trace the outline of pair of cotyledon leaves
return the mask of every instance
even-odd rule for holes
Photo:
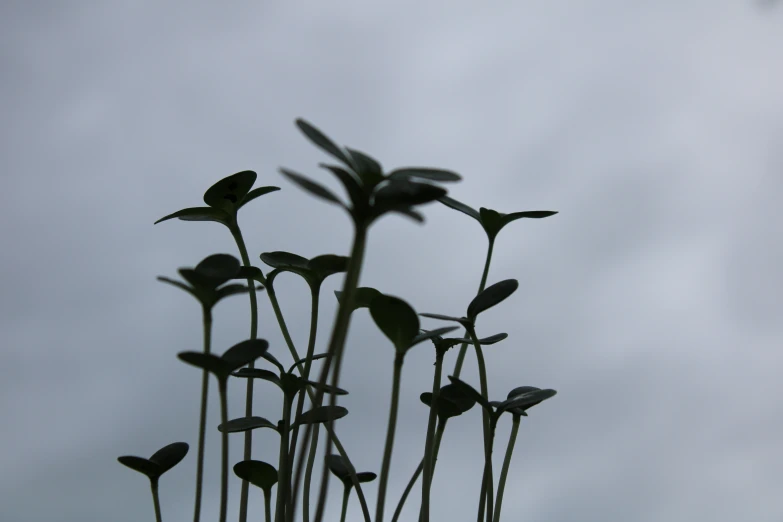
[[[458,327],[445,327],[430,331],[421,331],[418,316],[458,322],[464,326],[472,327],[478,315],[509,297],[518,287],[518,282],[512,278],[497,283],[488,287],[476,296],[468,306],[466,318],[424,313],[419,314],[405,301],[397,297],[386,295],[373,288],[362,287],[355,290],[353,305],[353,310],[365,307],[369,308],[372,317],[378,327],[393,344],[398,351],[405,352],[413,346],[427,339],[440,339],[441,343],[445,343],[441,336],[456,329]],[[499,334],[482,340],[481,344],[491,344],[505,338],[505,334]],[[440,345],[446,348],[469,340],[465,339],[449,340],[450,346]],[[342,292],[335,292],[339,301],[342,297]]]
[[[495,418],[499,417],[503,413],[508,411],[514,415],[527,416],[526,410],[554,396],[557,392],[552,389],[542,389],[530,386],[524,386],[513,389],[508,395],[506,401],[488,401],[474,388],[468,384],[453,376],[448,376],[451,383],[456,386],[460,393],[471,398]]]
[[[188,284],[165,277],[159,275],[158,280],[177,287],[194,296],[205,308],[210,309],[216,305],[219,301],[226,297],[243,293],[247,293],[250,289],[243,284],[225,284],[234,279],[246,279],[253,276],[252,267],[242,267],[238,259],[228,254],[213,254],[203,260],[194,268],[181,268],[177,271]],[[257,287],[261,291],[264,287]]]
[[[184,442],[177,442],[168,445],[154,453],[149,459],[135,456],[124,456],[118,457],[118,461],[122,464],[130,468],[147,476],[152,483],[157,483],[159,477],[182,461],[188,452],[189,448],[188,444]]]

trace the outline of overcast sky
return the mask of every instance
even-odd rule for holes
[[[0,264],[0,519],[5,522],[154,520],[147,480],[117,463],[120,454],[147,456],[170,442],[189,441],[193,452],[160,481],[164,521],[188,520],[192,515],[200,373],[177,360],[176,353],[201,347],[200,309],[189,296],[154,279],[220,251],[237,254],[229,232],[216,223],[152,222],[177,209],[199,205],[205,189],[222,177],[247,168],[259,172],[258,184],[283,187],[242,210],[240,217],[253,262],[263,251],[286,250],[308,257],[328,253],[347,255],[352,231],[343,211],[305,194],[276,173],[279,166],[294,168],[339,191],[333,179],[315,166],[327,158],[298,133],[293,119],[304,116],[339,142],[375,155],[387,169],[412,165],[448,168],[463,174],[464,182],[449,186],[452,198],[501,211],[558,210],[554,218],[514,222],[499,237],[488,283],[516,277],[520,291],[480,318],[479,335],[508,332],[508,340],[486,349],[492,399],[522,385],[556,388],[559,393],[523,420],[505,495],[503,519],[545,522],[783,521],[783,389],[778,380],[783,360],[781,205],[783,174],[783,11],[746,0],[536,2],[418,1],[205,2],[3,1],[0,12],[2,214]],[[426,225],[391,215],[372,228],[361,283],[405,299],[419,311],[461,315],[478,287],[487,243],[474,221],[437,203],[423,208]],[[352,412],[337,427],[358,469],[379,472],[389,402],[393,349],[362,310],[354,315],[342,385],[352,393],[340,401]],[[474,521],[483,459],[480,414],[475,410],[448,425],[433,486],[434,520]],[[434,349],[422,344],[406,357],[399,424],[387,504],[390,514],[422,454],[427,412],[417,396],[430,388]],[[310,294],[294,275],[278,279],[278,295],[298,349],[305,350]],[[235,297],[215,308],[214,350],[219,352],[248,337],[247,298]],[[210,429],[203,520],[218,520],[219,436]],[[266,297],[261,295],[261,333],[279,358],[289,360]],[[324,284],[319,346],[326,347],[340,276]],[[278,420],[280,394],[259,384],[256,414]],[[276,441],[268,429],[255,436],[254,458],[276,463]],[[242,415],[242,383],[232,382],[230,417]],[[495,453],[498,472],[511,422],[501,421]],[[239,481],[232,476],[229,515],[236,519]],[[403,517],[415,521],[420,489],[416,487]],[[464,378],[478,387],[475,357],[468,357]],[[262,519],[261,492],[252,491],[251,517]],[[340,494],[333,480],[329,514],[337,518]],[[232,463],[241,459],[241,436],[232,438]],[[209,426],[219,423],[214,382]],[[374,512],[376,484],[365,488]],[[354,497],[349,520],[362,520]],[[443,325],[424,318],[424,328]]]

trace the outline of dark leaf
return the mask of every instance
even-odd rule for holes
[[[304,369],[304,365],[308,360],[313,361],[323,359],[329,357],[329,353],[322,353],[320,354],[316,354],[310,357],[305,357],[298,360],[289,368],[287,373],[291,374],[297,366],[301,366],[302,369]]]
[[[325,187],[303,176],[283,168],[279,171],[293,182],[311,194],[344,207],[343,203],[335,194]]]
[[[507,298],[516,291],[519,285],[517,280],[513,279],[507,279],[494,284],[486,288],[472,300],[467,309],[467,315],[469,319],[474,319],[482,312],[498,304]]]
[[[270,428],[276,431],[278,430],[277,426],[265,418],[254,416],[233,419],[224,424],[218,425],[218,430],[222,432],[234,433],[235,432],[242,432],[259,428]]]
[[[164,473],[172,468],[182,461],[187,454],[190,446],[184,442],[177,442],[168,445],[160,449],[148,459],[159,466],[161,470],[161,474]]]
[[[481,207],[479,210],[482,225],[490,239],[494,239],[502,227],[502,218],[500,213],[494,210]]]
[[[523,386],[512,389],[507,395],[507,399],[511,399],[517,396],[540,390],[540,388],[532,386]]]
[[[420,213],[410,208],[395,208],[388,211],[397,214],[398,213],[410,218],[419,223],[424,223],[424,216]]]
[[[241,202],[251,189],[257,178],[257,174],[253,171],[246,170],[232,175],[222,179],[210,187],[205,193],[203,198],[205,203],[211,207],[221,209],[227,212],[233,212],[240,206]]]
[[[285,370],[281,363],[270,353],[268,351],[261,356],[261,357],[276,366],[281,374],[285,372]]]
[[[410,345],[413,346],[423,341],[430,339],[435,339],[439,338],[444,334],[448,333],[457,329],[459,327],[453,326],[449,327],[443,327],[430,331],[425,330],[420,333],[414,337]]]
[[[456,182],[462,179],[457,173],[447,170],[431,168],[426,168],[412,167],[410,168],[402,168],[396,169],[388,174],[387,178],[391,180],[417,178],[438,182]]]
[[[229,254],[214,254],[204,259],[195,267],[195,271],[201,276],[208,278],[212,280],[219,281],[218,285],[222,284],[231,279],[235,278],[239,271],[241,265],[238,259]]]
[[[279,187],[273,186],[265,186],[256,188],[247,193],[237,208],[241,208],[242,207],[251,201],[259,197],[267,194],[273,192],[281,190]]]
[[[252,266],[241,266],[238,272],[235,277],[237,279],[251,279],[263,284],[264,282],[262,271],[258,267]]]
[[[294,425],[301,425],[319,423],[324,423],[330,420],[336,420],[346,416],[349,412],[346,408],[339,406],[319,406],[301,414],[294,423]]]
[[[498,409],[498,414],[506,410],[516,414],[521,414],[531,407],[536,405],[549,398],[553,397],[557,392],[551,389],[539,389],[516,395],[502,403]]]
[[[241,342],[228,349],[221,357],[227,371],[224,371],[226,375],[239,368],[246,365],[262,356],[268,350],[269,344],[266,340],[260,339],[250,339]]]
[[[457,405],[461,412],[464,413],[470,410],[476,403],[475,396],[471,393],[467,393],[459,387],[452,384],[441,387],[439,394],[442,399],[446,399]]]
[[[419,319],[414,309],[407,303],[401,299],[386,295],[377,295],[370,304],[370,314],[378,327],[394,345],[397,350],[402,351],[410,347],[413,340],[419,332]]]
[[[383,180],[383,175],[382,168],[379,162],[370,156],[360,151],[345,147],[348,153],[352,162],[355,171],[363,182],[365,187],[369,188],[373,187]]]
[[[309,269],[308,259],[292,253],[280,251],[272,252],[262,253],[259,258],[266,264],[274,268],[278,268],[282,269],[289,268],[296,268],[305,270]]]
[[[273,383],[282,389],[282,384],[278,375],[268,370],[253,368],[241,368],[233,373],[234,376],[244,378],[256,378],[268,381]]]
[[[481,218],[479,212],[472,208],[467,205],[447,196],[442,197],[437,200],[449,207],[459,211],[475,219],[481,224]]]
[[[310,269],[316,272],[322,280],[331,275],[339,273],[346,272],[348,266],[349,258],[345,256],[341,256],[330,254],[328,254],[313,257],[309,262]]]
[[[469,326],[474,323],[469,319],[464,317],[460,318],[438,314],[426,313],[420,313],[419,315],[423,317],[431,318],[441,320],[450,321],[454,321],[459,323],[464,326]]]
[[[437,200],[445,195],[447,191],[440,187],[425,183],[418,183],[406,179],[391,181],[378,189],[374,195],[375,206],[383,210],[389,210],[423,204]]]
[[[293,397],[297,393],[305,387],[306,383],[301,377],[289,373],[281,374],[281,385],[284,393],[289,396]]]
[[[476,390],[468,384],[453,376],[448,376],[449,379],[463,395],[467,396],[491,412],[491,407],[488,401]]]
[[[447,398],[439,395],[436,407],[437,415],[442,419],[446,419],[457,416],[462,414],[462,410],[458,405]],[[428,392],[420,394],[420,400],[429,407],[432,407],[432,393]]]
[[[219,288],[216,293],[216,298],[219,300],[230,296],[247,293],[250,289],[246,285],[238,284],[231,284],[229,285],[225,285]],[[255,287],[259,291],[264,290],[264,287]]]
[[[225,368],[224,363],[221,358],[214,355],[201,352],[196,352],[190,351],[188,352],[182,352],[178,354],[178,358],[187,363],[217,375],[223,375]]]
[[[122,464],[132,469],[145,475],[152,480],[158,479],[163,472],[159,465],[147,459],[135,456],[123,456],[118,457],[118,461]]]
[[[348,486],[351,482],[351,476],[355,474],[355,468],[350,462],[338,454],[333,454],[326,457],[326,464],[329,469],[344,485]]]
[[[262,489],[269,496],[272,487],[278,482],[278,472],[275,467],[265,462],[253,460],[247,460],[236,463],[233,468],[234,472],[239,478],[248,482]]]
[[[383,294],[376,289],[369,287],[361,287],[356,289],[354,296],[354,300],[352,310],[353,311],[359,308],[369,308],[372,301],[376,297]],[[338,291],[334,291],[339,303],[341,299],[342,292]]]
[[[194,207],[180,210],[157,220],[154,224],[157,224],[171,219],[178,218],[184,221],[214,221],[222,224],[227,225],[229,220],[229,214],[222,210],[209,207]]]
[[[308,122],[300,118],[296,120],[296,124],[299,128],[311,142],[346,165],[351,166],[351,162],[343,150],[339,147],[329,138],[322,132]]]
[[[186,285],[181,282],[162,276],[158,276],[156,280],[167,283],[183,290],[189,293],[195,297],[198,298],[198,297],[191,287]]]
[[[357,475],[358,482],[363,483],[371,482],[375,480],[377,478],[377,474],[376,474],[372,472],[358,472]]]
[[[557,211],[526,211],[522,212],[516,212],[508,214],[503,214],[501,217],[501,228],[513,221],[523,218],[530,218],[539,219],[547,217],[554,215],[558,213]]]
[[[323,388],[326,394],[332,394],[340,396],[349,394],[349,392],[341,388],[336,388],[328,384],[324,384]],[[307,384],[317,389],[318,383],[314,381],[307,381]]]
[[[359,206],[366,202],[367,197],[361,184],[352,173],[338,166],[324,164],[318,165],[332,172],[340,181],[344,187],[354,207]]]

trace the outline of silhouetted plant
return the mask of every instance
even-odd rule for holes
[[[323,255],[308,259],[290,252],[274,251],[260,254],[260,260],[273,269],[267,274],[252,265],[236,215],[247,202],[280,189],[272,185],[253,189],[257,173],[245,170],[218,181],[204,193],[205,207],[189,207],[156,220],[214,221],[230,229],[242,261],[229,254],[212,254],[192,268],[179,269],[183,282],[164,277],[158,278],[193,295],[202,307],[203,351],[179,353],[179,359],[202,370],[201,414],[199,423],[194,521],[200,521],[209,373],[217,377],[221,412],[221,483],[220,522],[226,521],[228,500],[228,448],[230,433],[244,433],[244,459],[233,466],[234,474],[242,480],[239,508],[239,522],[246,522],[249,484],[263,490],[266,522],[272,521],[272,489],[276,485],[274,522],[293,522],[301,492],[303,521],[310,522],[311,479],[319,448],[324,460],[314,520],[323,520],[330,472],[343,484],[341,522],[345,520],[351,490],[355,489],[365,522],[383,522],[394,445],[404,357],[412,347],[429,340],[435,346],[432,388],[419,397],[429,410],[423,457],[396,506],[392,521],[399,521],[407,496],[423,474],[419,521],[429,522],[431,507],[430,491],[442,438],[448,421],[467,413],[478,403],[482,414],[484,467],[479,495],[478,521],[499,522],[504,490],[521,417],[526,416],[528,409],[555,395],[556,391],[523,385],[512,390],[503,401],[491,401],[482,346],[498,343],[509,337],[504,332],[479,339],[476,324],[478,316],[510,297],[520,285],[512,278],[486,287],[494,244],[500,230],[513,221],[525,218],[545,218],[557,212],[530,211],[505,214],[483,207],[478,211],[450,197],[438,183],[460,181],[460,176],[448,170],[414,167],[385,172],[379,162],[367,154],[335,143],[318,129],[301,119],[295,124],[312,143],[337,160],[339,164],[320,164],[345,188],[347,202],[319,183],[283,167],[280,173],[303,190],[346,211],[355,230],[349,256]],[[387,213],[399,213],[420,223],[425,220],[417,207],[437,201],[477,220],[488,237],[488,248],[478,292],[467,306],[465,315],[419,314],[403,299],[359,284],[369,227]],[[366,307],[376,325],[394,347],[391,400],[380,473],[358,472],[337,435],[335,422],[347,416],[348,410],[337,404],[337,397],[349,393],[338,386],[352,312]],[[309,339],[305,355],[301,356],[292,340],[278,302],[273,282],[286,271],[302,277],[309,286],[311,298]],[[212,308],[223,298],[244,293],[250,296],[250,337],[217,356],[211,353]],[[119,462],[146,475],[151,483],[156,519],[161,521],[157,479],[184,458],[189,446],[185,443],[173,443],[148,458],[121,456]],[[269,350],[269,342],[258,338],[257,290],[266,290],[293,364],[287,369]],[[328,276],[345,273],[342,290],[335,292],[338,306],[326,353],[315,354],[321,285]],[[253,414],[254,381],[270,383],[282,393],[281,420],[276,422]],[[279,436],[278,467],[252,458],[252,431],[263,428],[272,430]],[[497,424],[505,412],[512,416],[512,428],[495,494],[492,455]],[[245,415],[228,420],[227,385],[232,378],[246,378]],[[479,391],[459,378],[469,344],[474,346],[479,373]],[[362,486],[379,478],[375,518],[371,518]],[[442,386],[444,356],[453,347],[461,345],[452,374],[448,376],[451,383]],[[419,317],[459,323],[431,330],[421,329]],[[328,435],[325,449],[318,447],[318,430],[323,425]],[[318,378],[310,378],[314,361],[323,361]],[[466,330],[460,337],[443,337],[461,326]],[[258,358],[271,365],[273,369],[254,367]],[[248,284],[230,283],[234,280],[245,280]]]

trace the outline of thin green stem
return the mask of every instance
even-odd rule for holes
[[[162,522],[162,519],[160,505],[158,491],[158,479],[150,479],[151,490],[152,494],[155,513],[156,518],[156,522]]]
[[[202,387],[197,458],[196,487],[194,515],[194,522],[199,522],[203,484],[204,459],[205,449],[206,422],[208,399],[209,377],[207,370],[203,370],[202,375]],[[205,306],[203,309],[203,347],[204,353],[209,354],[211,350],[211,338],[212,318],[211,309]]]
[[[285,515],[287,503],[287,495],[288,473],[287,469],[288,463],[288,433],[290,421],[292,397],[287,394],[284,395],[283,416],[283,421],[280,437],[278,473],[277,494],[275,517],[275,522],[283,522]]]
[[[514,414],[512,422],[512,427],[507,446],[501,473],[499,481],[494,511],[493,522],[499,522],[504,491],[513,451],[519,428],[521,416]]]
[[[317,335],[318,314],[320,290],[320,286],[316,287],[311,287],[311,304],[310,333],[309,337],[304,371],[301,376],[305,381],[309,380],[309,376],[311,369]],[[292,459],[295,452],[299,430],[298,424],[292,431],[289,453]],[[300,393],[298,399],[296,410],[294,417],[296,419],[302,414],[305,400],[305,393]]]
[[[383,522],[385,498],[391,461],[397,418],[401,377],[404,356],[404,352],[398,350],[395,355],[391,404],[388,423],[385,447],[380,475],[375,521],[378,522]]]
[[[392,522],[397,522],[407,499],[419,476],[422,474],[424,465],[424,459],[422,459],[406,487],[399,501],[392,518]],[[433,450],[433,464],[432,471],[434,476],[435,464],[437,460],[437,454],[447,421],[447,420],[440,420],[439,419],[435,437],[435,446]]]
[[[275,291],[271,280],[267,280],[266,291],[268,295],[283,336],[287,346],[295,362],[296,361],[301,359],[296,349],[291,337],[285,321],[283,317]],[[301,369],[299,369],[301,375]]]
[[[346,518],[348,504],[350,493],[350,485],[346,485],[344,488],[342,504],[341,515],[340,522],[345,522]]]
[[[271,491],[264,491],[264,500],[265,518],[265,522],[272,522],[271,517]]]
[[[249,278],[247,282],[250,289],[249,294],[251,314],[251,318],[250,339],[257,339],[258,321],[258,308],[255,281]],[[229,227],[236,242],[244,267],[251,267],[249,256],[239,226],[235,226]],[[249,490],[249,482],[242,480],[239,513],[239,522],[246,522],[247,518],[247,510]],[[245,417],[252,417],[253,395],[254,379],[247,379],[246,389]],[[252,430],[247,430],[244,435],[244,451],[243,456],[244,460],[250,460],[252,455]],[[249,368],[254,368],[254,360],[249,364]]]
[[[485,464],[484,477],[481,490],[480,514],[483,508],[485,498],[488,505],[487,512],[488,522],[491,521],[493,498],[493,482],[492,461],[491,457],[492,451],[492,444],[494,433],[494,421],[490,419],[490,413],[482,407],[483,426],[485,453]],[[477,337],[474,327],[467,327],[469,337],[473,342],[476,352],[482,397],[486,400],[489,398],[485,363],[482,350]]]
[[[445,353],[440,350],[436,350],[435,370],[433,380],[431,404],[428,421],[427,433],[425,441],[424,461],[424,475],[422,483],[422,499],[420,520],[423,522],[429,522],[430,502],[430,495],[432,476],[432,457],[434,442],[434,437],[437,414],[437,406],[440,393],[440,384],[442,376],[442,366]]]
[[[229,446],[228,431],[223,429],[222,434],[221,482],[220,522],[226,522],[227,516],[228,494],[229,460]],[[224,426],[228,421],[227,384],[227,378],[219,378],[219,388],[221,407],[221,422]]]
[[[481,293],[485,289],[492,257],[494,246],[494,239],[490,237],[487,252],[483,272],[477,295]],[[453,373],[453,376],[459,378],[467,351],[468,343],[463,343],[460,348]]]
[[[359,280],[365,252],[368,224],[360,222],[355,222],[355,234],[350,258],[335,322],[327,351],[329,355],[322,369],[316,388],[316,398],[314,403],[317,407],[322,403],[324,392],[324,386],[327,381],[330,368],[334,362],[334,370],[332,380],[332,386],[336,389],[339,385],[340,370],[347,333],[349,329],[355,295]],[[330,476],[327,465],[323,468],[315,522],[321,522],[323,515],[327,489]],[[325,455],[329,455],[334,439],[333,418],[326,423],[326,430],[332,435],[327,441]],[[336,405],[336,394],[330,394],[330,406]],[[361,501],[362,496],[359,490],[358,481],[353,475],[352,480],[357,489]],[[311,424],[306,431],[305,440],[309,439]],[[297,486],[299,482],[300,473],[297,469]],[[369,514],[365,512],[365,520],[369,522]]]
[[[319,425],[315,425],[312,434],[312,440],[310,444],[307,462],[307,467],[304,480],[303,501],[303,522],[309,522],[309,506],[311,486],[312,473],[314,465],[317,448],[317,444],[319,432]]]

